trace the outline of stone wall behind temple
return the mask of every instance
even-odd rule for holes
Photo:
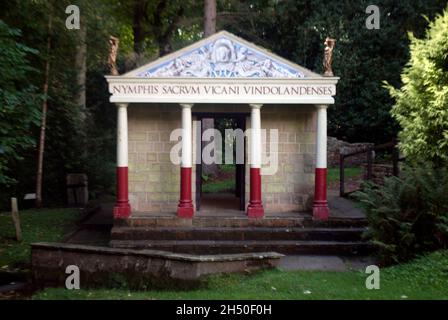
[[[181,107],[176,105],[143,105],[131,104],[128,108],[129,154],[129,196],[133,212],[176,212],[179,196],[180,186],[180,167],[171,163],[169,154],[171,149],[177,142],[169,142],[170,131],[181,127]],[[266,105],[261,108],[261,124],[263,129],[279,129],[278,158],[278,170],[275,175],[262,175],[262,195],[266,212],[281,212],[311,210],[314,187],[315,145],[316,131],[316,125],[315,108],[311,106],[278,106]],[[232,106],[224,105],[194,105],[192,112],[218,112],[247,113],[246,128],[250,128],[250,107],[246,105],[236,105]],[[250,182],[250,165],[246,164],[246,202],[249,202]],[[194,203],[196,174],[195,165],[193,165],[192,180],[192,198]],[[197,152],[195,143],[193,143],[193,163]],[[193,126],[193,142],[195,141],[196,130]],[[246,159],[250,159],[247,146]]]
[[[339,140],[334,137],[328,137],[327,147],[327,151],[328,167],[330,168],[334,167],[339,169],[340,157],[340,153],[347,154],[353,152],[361,151],[373,146],[373,143],[350,143],[345,141]],[[367,153],[360,153],[362,154],[355,155],[348,157],[344,160],[345,167],[358,167],[364,165],[366,162]]]

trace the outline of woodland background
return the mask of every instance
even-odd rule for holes
[[[118,62],[120,74],[198,40],[204,36],[204,1],[200,0],[57,0],[8,0],[0,3],[0,209],[7,209],[10,196],[23,197],[24,193],[35,192],[38,151],[43,105],[47,101],[45,145],[43,156],[43,206],[54,206],[64,204],[66,200],[66,173],[83,172],[88,174],[91,199],[115,193],[115,155],[116,109],[108,101],[109,96],[104,75],[109,73],[107,62],[109,36],[114,35],[120,39]],[[384,83],[400,88],[400,74],[409,59],[409,31],[417,37],[422,37],[430,19],[446,7],[446,1],[434,0],[375,0],[381,11],[381,29],[369,30],[364,26],[367,15],[364,10],[372,1],[354,0],[337,1],[307,0],[253,0],[249,1],[217,0],[217,31],[224,29],[270,50],[283,57],[317,72],[322,72],[323,42],[327,36],[337,39],[333,67],[336,76],[341,77],[336,98],[336,104],[329,109],[329,135],[353,142],[385,142],[396,136],[399,128],[389,113],[394,103]],[[70,30],[65,27],[66,7],[71,4],[79,5],[81,13],[81,30]],[[45,95],[45,83],[49,89]]]

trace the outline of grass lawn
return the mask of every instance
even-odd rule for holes
[[[366,290],[365,285],[366,274],[362,272],[321,272],[305,271],[287,272],[275,270],[260,272],[250,275],[225,275],[211,277],[207,286],[203,288],[189,291],[175,290],[138,292],[124,289],[76,290],[69,290],[57,288],[48,288],[34,295],[33,299],[311,299],[448,299],[448,250],[433,253],[415,260],[409,263],[382,269],[380,280],[381,289],[377,290]]]
[[[202,189],[204,193],[211,193],[230,192],[234,190],[235,186],[235,182],[234,177],[230,177],[223,179],[213,179],[210,181],[203,182],[203,186]],[[328,168],[327,175],[327,179],[328,183],[339,183],[339,168]],[[362,176],[362,168],[358,167],[350,167],[345,169],[345,175],[346,179]],[[236,169],[230,165],[220,165],[220,170],[224,172],[231,172]]]
[[[235,183],[233,179],[227,179],[229,180],[216,181],[212,181],[206,184],[203,184],[202,191],[205,193],[216,193],[227,192],[231,192],[233,191],[235,187]]]
[[[30,243],[45,241],[60,241],[67,232],[74,228],[74,223],[79,216],[77,210],[73,209],[42,209],[40,210],[28,210],[20,211],[20,216],[23,239],[19,244],[15,239],[15,231],[10,212],[4,212],[0,213],[0,269],[6,270],[21,266],[28,265],[30,261]]]
[[[207,180],[202,182],[202,192],[207,193],[233,192],[235,188],[235,165],[229,164],[221,164],[223,165],[218,165],[219,169],[217,177],[207,177]]]
[[[340,180],[340,172],[339,168],[328,168],[327,173],[327,179],[328,183],[332,183],[339,182]],[[348,167],[350,168],[345,168],[344,172],[345,174],[345,178],[350,178],[360,176],[362,176],[362,168],[358,167]]]

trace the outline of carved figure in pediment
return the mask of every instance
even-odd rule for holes
[[[193,51],[176,58],[170,63],[143,72],[138,76],[149,77],[172,77],[176,76],[187,77],[255,77],[261,78],[266,77],[295,78],[305,77],[302,73],[294,70],[290,70],[280,64],[275,62],[264,55],[243,45],[237,44],[226,38],[221,38],[210,44],[207,44]]]

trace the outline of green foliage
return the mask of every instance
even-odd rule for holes
[[[396,86],[400,85],[400,73],[409,57],[407,32],[411,31],[418,35],[422,35],[427,23],[422,15],[432,17],[446,6],[446,0],[404,0],[400,1],[380,0],[374,2],[380,9],[380,30],[369,30],[364,26],[368,16],[364,9],[373,2],[368,0],[343,1],[299,0],[269,1],[265,0],[244,2],[232,0],[226,0],[223,11],[231,11],[227,18],[217,19],[220,26],[249,40],[261,45],[290,60],[317,72],[322,72],[323,46],[324,39],[328,36],[336,39],[333,68],[335,75],[340,77],[337,90],[336,103],[329,108],[329,134],[348,141],[367,141],[379,143],[388,141],[398,132],[398,126],[389,113],[394,101],[382,84],[385,80]]]
[[[219,193],[234,192],[235,188],[235,172],[236,168],[235,164],[219,164],[218,167],[218,172],[214,175],[208,175],[202,174],[202,192],[207,193]]]
[[[436,167],[430,164],[418,164],[420,165],[405,168],[402,178],[392,177],[385,179],[384,186],[378,186],[370,183],[365,186],[364,190],[354,194],[366,213],[369,227],[367,234],[378,245],[381,258],[387,263],[405,261],[420,253],[444,247],[448,244],[448,196],[448,169],[444,167]]]
[[[23,239],[21,243],[14,240],[15,234],[14,227],[10,212],[0,212],[0,268],[4,270],[25,265],[28,266],[30,262],[30,244],[36,242],[48,242],[61,241],[64,235],[69,231],[75,227],[75,221],[80,217],[74,209],[44,209],[40,210],[28,210],[20,211],[20,216]]]
[[[36,69],[32,68],[28,57],[38,52],[18,41],[21,36],[20,30],[9,27],[4,21],[0,20],[0,107],[0,186],[10,184],[16,182],[9,169],[13,163],[23,160],[22,152],[35,145],[35,138],[28,133],[39,123],[39,107],[40,97],[37,93],[37,88],[33,84],[28,82],[28,74],[36,72]]]
[[[136,62],[143,63],[163,52],[178,49],[202,38],[202,1],[183,1],[57,0],[37,1],[3,0],[0,17],[9,27],[1,26],[0,91],[0,207],[6,207],[8,198],[13,195],[19,197],[35,190],[36,153],[35,142],[38,136],[38,126],[45,61],[50,60],[50,81],[44,167],[43,198],[46,206],[65,203],[65,177],[67,173],[84,172],[88,174],[91,196],[96,197],[111,193],[114,188],[115,136],[116,120],[115,107],[108,102],[109,95],[104,77],[107,72],[108,36],[113,35],[120,39],[118,62],[120,71],[129,70]],[[334,54],[334,72],[341,77],[335,104],[329,110],[329,130],[331,134],[349,140],[365,140],[378,142],[388,140],[398,129],[389,113],[393,100],[381,83],[384,79],[396,87],[400,85],[399,74],[409,56],[407,31],[412,31],[417,37],[422,36],[426,23],[421,14],[431,18],[446,5],[446,0],[405,0],[401,1],[379,0],[376,4],[381,8],[381,30],[365,29],[365,9],[370,1],[323,2],[319,0],[254,0],[250,1],[220,0],[218,4],[218,30],[225,29],[318,72],[322,70],[323,41],[328,35],[338,40]],[[80,89],[76,85],[77,70],[74,63],[78,44],[78,31],[65,28],[65,8],[70,4],[79,5],[81,12],[81,23],[87,25],[87,78],[86,89],[87,109],[81,109],[74,101]],[[141,14],[140,37],[136,42],[134,19],[134,4],[144,3],[144,10],[136,12]],[[50,13],[53,17],[52,44],[50,56],[46,56],[47,26]],[[142,51],[142,60],[136,59],[134,51]],[[36,55],[28,48],[34,48],[41,53]],[[31,65],[40,72],[32,71]]]
[[[391,95],[396,99],[396,103],[392,110],[392,114],[398,121],[402,129],[399,135],[400,139],[400,146],[408,158],[415,160],[430,160],[439,163],[448,163],[448,8],[431,23],[424,39],[417,39],[414,35],[410,34],[411,43],[410,50],[411,57],[409,62],[402,74],[403,87],[399,90],[389,86]]]
[[[66,203],[66,173],[86,172],[89,178],[89,189],[91,197],[97,197],[114,192],[115,162],[116,116],[115,107],[108,102],[109,95],[104,75],[108,73],[107,63],[108,45],[108,38],[110,34],[119,36],[124,26],[115,22],[113,9],[107,1],[99,0],[86,1],[79,0],[74,3],[68,0],[52,1],[26,1],[12,0],[2,4],[5,8],[0,13],[0,17],[10,25],[21,29],[21,41],[31,47],[38,49],[40,54],[27,55],[31,63],[40,73],[27,70],[22,83],[35,88],[38,93],[42,93],[44,63],[50,58],[50,73],[47,120],[43,175],[43,195],[44,205],[60,205]],[[25,149],[18,147],[13,149],[22,159],[18,161],[10,161],[7,165],[9,177],[18,183],[7,186],[0,183],[0,208],[9,208],[9,197],[16,196],[20,201],[24,193],[34,192],[35,186],[37,148],[35,144]],[[70,4],[80,5],[81,15],[81,23],[85,23],[87,28],[87,77],[86,90],[87,108],[77,105],[74,100],[80,89],[76,84],[77,69],[74,64],[78,41],[78,30],[70,30],[65,27],[65,8]],[[26,103],[36,103],[36,124],[19,134],[9,127],[26,125],[27,117],[33,113],[25,113],[19,121],[9,117],[7,131],[18,138],[36,141],[39,134],[41,100],[30,95],[26,95]],[[52,14],[53,26],[50,34],[52,44],[49,58],[46,53],[49,14]],[[17,66],[7,66],[7,72],[16,72]],[[120,42],[120,49],[126,52],[126,41]],[[121,55],[118,62],[123,63]],[[24,113],[26,108],[22,106]]]

